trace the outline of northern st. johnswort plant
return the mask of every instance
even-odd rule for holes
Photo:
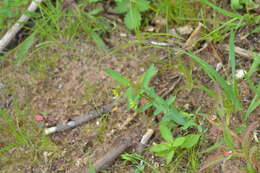
[[[103,70],[112,77],[118,82],[126,88],[126,93],[125,95],[128,101],[129,108],[133,109],[137,112],[143,112],[152,107],[155,107],[154,115],[164,114],[160,124],[160,129],[161,135],[165,142],[154,146],[149,150],[154,152],[158,155],[166,158],[167,163],[170,163],[172,160],[176,151],[177,150],[190,148],[197,144],[201,135],[201,130],[200,126],[196,124],[191,117],[193,117],[190,114],[180,111],[174,105],[175,97],[171,97],[167,99],[164,99],[156,94],[154,88],[150,87],[149,83],[151,79],[157,72],[157,68],[152,64],[149,69],[141,76],[139,82],[135,83],[127,79],[118,73],[110,69]],[[174,138],[172,134],[170,126],[174,125],[178,125],[182,126],[182,129],[185,130],[192,126],[198,127],[198,133]],[[145,99],[146,103],[142,106],[138,106],[141,99]]]

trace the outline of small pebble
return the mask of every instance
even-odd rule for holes
[[[246,70],[240,69],[237,70],[235,75],[236,79],[242,79],[246,74]]]
[[[223,65],[221,64],[223,63],[217,63],[216,67],[216,71],[219,72],[221,69]]]
[[[154,32],[155,30],[156,29],[152,26],[147,26],[147,28],[146,26],[144,30],[147,32]]]
[[[120,33],[120,37],[127,37],[127,34],[125,33]]]
[[[178,32],[182,35],[187,35],[191,34],[193,30],[192,26],[188,25],[184,25],[186,26],[179,27],[176,29],[177,31]]]

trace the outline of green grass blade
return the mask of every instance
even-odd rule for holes
[[[253,73],[257,72],[258,70],[259,72],[260,60],[260,54],[253,54],[254,61],[253,62],[253,63],[250,68],[246,76],[247,79],[251,77]]]
[[[108,48],[102,39],[97,33],[93,31],[91,34],[90,33],[92,39],[98,47],[104,50],[108,50]]]
[[[125,86],[130,86],[131,84],[132,83],[120,74],[110,69],[104,69],[103,71],[107,73],[107,74],[113,78],[119,83]]]
[[[258,96],[256,94],[255,96],[251,102],[246,113],[246,118],[248,118],[253,111],[260,105],[260,100]]]
[[[212,67],[206,62],[197,56],[190,52],[185,52],[185,53],[198,63],[201,67],[209,76],[211,78],[219,84],[223,90],[224,93],[228,100],[231,101],[236,109],[237,110],[241,110],[242,108],[242,106],[239,100],[236,96],[236,95],[233,90],[226,82],[222,76]]]
[[[35,37],[35,33],[34,33],[28,37],[21,45],[21,47],[16,58],[16,61],[19,62],[26,57],[25,56],[26,53],[29,49],[33,43]]]
[[[255,89],[256,93],[247,110],[246,114],[246,118],[250,116],[250,115],[254,110],[260,106],[260,85],[257,85],[259,86]]]
[[[211,7],[218,12],[226,16],[234,18],[241,18],[242,16],[238,14],[227,11],[219,7],[212,3],[207,0],[201,0],[201,2],[206,4]]]
[[[233,31],[231,31],[229,42],[229,49],[230,47],[229,55],[229,66],[231,67],[232,77],[232,84],[234,89],[235,81],[236,80],[235,77],[236,69],[235,64],[236,66],[235,61],[235,46],[234,42],[235,36],[235,32]]]

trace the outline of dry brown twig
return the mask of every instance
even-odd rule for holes
[[[111,103],[101,107],[101,108],[97,110],[91,111],[89,113],[85,114],[75,117],[71,118],[71,120],[65,123],[59,124],[53,127],[47,128],[44,131],[46,135],[48,135],[56,132],[60,132],[71,129],[75,127],[83,124],[84,123],[89,122],[89,121],[94,119],[100,117],[102,114],[107,113],[111,110],[114,104],[115,103]]]
[[[24,14],[18,19],[18,20],[6,33],[2,38],[0,41],[0,53],[4,53],[3,52],[6,47],[16,35],[21,29],[24,25],[24,23],[28,21],[31,18],[28,15]],[[33,0],[30,4],[26,11],[30,12],[34,12],[39,7],[37,6],[45,0]]]
[[[253,52],[246,50],[237,46],[235,46],[235,53],[241,56],[242,57],[246,58],[247,59],[251,60],[253,59],[252,56]],[[225,51],[229,52],[230,50],[229,45],[227,44],[223,44],[222,47],[223,47]]]

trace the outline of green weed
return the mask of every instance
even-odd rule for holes
[[[11,0],[13,1],[8,0],[4,0],[0,2],[0,30],[4,29],[4,30],[8,28],[10,21],[10,19],[14,19],[21,14],[21,11],[19,11],[19,8],[24,6],[28,4],[29,0]],[[8,24],[7,22],[8,19]]]
[[[25,106],[22,108],[15,104],[11,106],[14,107],[14,113],[10,113],[6,110],[0,108],[0,117],[1,121],[0,126],[2,139],[4,139],[0,141],[0,161],[5,164],[2,170],[7,170],[15,165],[21,164],[29,159],[30,159],[32,164],[42,158],[42,154],[38,154],[44,151],[52,152],[54,153],[59,151],[56,145],[52,143],[48,137],[43,135],[37,126],[37,125],[30,117],[32,114],[28,106]],[[10,152],[14,154],[10,158]]]
[[[156,94],[154,89],[149,86],[150,81],[157,72],[157,70],[153,64],[141,77],[138,83],[135,83],[129,80],[122,76],[118,73],[114,71],[109,69],[105,69],[104,71],[122,85],[127,88],[125,95],[128,101],[128,107],[138,112],[143,112],[151,107],[155,107],[154,115],[162,114],[164,115],[162,120],[160,123],[160,130],[162,138],[167,142],[162,143],[152,147],[150,151],[157,153],[160,156],[166,158],[167,163],[171,162],[176,151],[178,148],[187,149],[193,147],[198,141],[201,135],[202,134],[192,134],[184,136],[178,137],[174,140],[170,129],[167,125],[171,124],[173,127],[175,123],[176,124],[181,125],[183,130],[187,130],[189,127],[193,126],[197,127],[199,131],[201,131],[199,126],[192,120],[193,115],[183,112],[179,111],[173,104],[175,97],[171,97],[165,100]],[[145,99],[146,103],[140,106],[139,105],[141,99]]]
[[[231,7],[234,9],[241,9],[245,7],[243,6],[245,6],[247,10],[254,9],[259,7],[259,4],[256,3],[252,0],[231,0]]]
[[[161,123],[160,128],[161,135],[165,142],[159,144],[151,147],[150,150],[150,151],[155,152],[158,156],[167,158],[166,159],[166,163],[169,164],[172,160],[177,150],[183,149],[187,149],[191,148],[198,143],[199,139],[201,135],[199,134],[191,134],[184,136],[178,137],[174,139],[172,136],[172,133],[170,129],[163,123]]]
[[[242,112],[243,111],[243,107],[238,96],[238,92],[239,88],[237,83],[238,81],[235,76],[236,70],[234,46],[234,41],[235,33],[231,31],[229,45],[230,45],[229,60],[229,66],[231,73],[231,79],[226,80],[212,67],[203,60],[197,56],[190,52],[185,53],[192,58],[196,62],[197,62],[207,75],[219,85],[224,96],[224,100],[221,95],[218,100],[221,106],[218,108],[220,113],[220,119],[216,120],[209,120],[212,125],[217,127],[222,130],[223,136],[223,140],[220,141],[219,145],[214,145],[206,150],[210,151],[216,148],[223,144],[226,148],[226,152],[217,154],[218,156],[210,158],[211,161],[207,162],[201,169],[203,170],[220,161],[221,160],[226,160],[237,157],[246,159],[248,163],[246,170],[254,173],[259,164],[257,160],[257,153],[254,148],[256,147],[250,142],[249,137],[251,132],[257,127],[255,123],[250,123],[246,129],[243,125],[240,130],[235,131],[230,128],[230,120],[231,116],[234,116],[236,112],[240,111],[243,116],[239,117],[244,119],[248,118],[253,111],[259,106],[259,86],[257,87],[253,86],[252,82],[250,82],[250,77],[253,73],[257,71],[257,67],[259,66],[259,56],[255,55],[253,63],[247,74],[247,80],[251,85],[256,94],[255,95],[246,111]],[[254,160],[254,162],[251,161]]]
[[[136,153],[130,154],[126,153],[121,155],[122,159],[123,159],[132,163],[135,168],[135,173],[143,173],[145,168],[146,167],[150,168],[153,172],[158,173],[158,170],[151,164],[144,159],[143,156],[140,155]]]

